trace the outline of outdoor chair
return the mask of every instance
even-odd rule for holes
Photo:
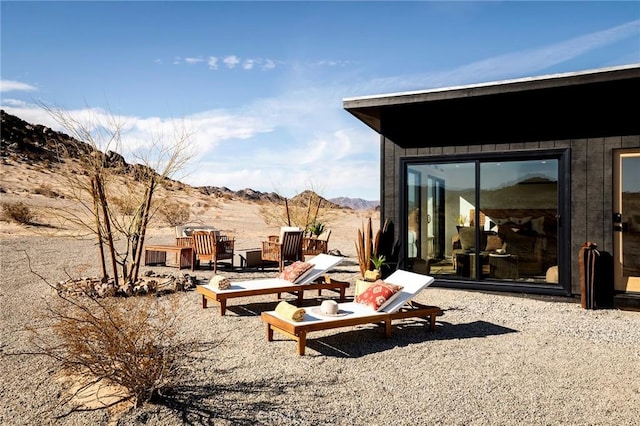
[[[216,236],[216,232],[212,231],[194,231],[192,235],[192,241],[194,253],[196,261],[196,266],[199,266],[201,262],[208,262],[210,269],[213,264],[214,273],[217,273],[218,262],[222,260],[230,260],[231,267],[233,270],[234,246],[235,242],[233,238],[223,235]]]
[[[304,260],[302,248],[304,233],[300,228],[294,227],[282,227],[279,237],[270,236],[268,241],[263,241],[262,246],[261,259],[265,261],[278,262],[279,271],[282,271],[287,263]]]
[[[303,242],[303,255],[315,255],[324,253],[328,253],[328,244],[329,238],[331,234],[331,230],[325,230],[318,236],[304,237]]]

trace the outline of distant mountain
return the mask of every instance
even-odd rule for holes
[[[356,210],[372,210],[379,209],[380,205],[380,201],[374,201],[366,200],[359,198],[338,197],[328,200],[340,206],[347,207]]]
[[[39,164],[48,169],[54,169],[59,164],[61,152],[72,159],[79,159],[92,152],[92,147],[86,143],[75,139],[63,133],[55,131],[43,125],[31,124],[2,110],[0,114],[2,131],[0,141],[0,161],[4,163],[12,161],[35,167]],[[237,191],[224,187],[207,186],[193,187],[203,194],[220,198],[245,200],[255,202],[284,203],[285,198],[274,192],[264,193],[248,188]],[[352,199],[343,197],[332,200],[327,200],[315,194],[321,199],[323,208],[374,209],[380,204],[376,201],[368,201],[360,199]],[[109,150],[104,156],[106,167],[116,168],[124,173],[132,173],[142,166],[138,165],[129,165],[121,155]],[[314,199],[307,190],[293,197],[290,201],[304,205],[310,200]],[[182,189],[190,186],[181,182],[168,179],[176,184]]]

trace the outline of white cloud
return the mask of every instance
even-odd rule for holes
[[[246,70],[250,70],[254,68],[256,61],[252,59],[248,59],[246,60],[245,60],[242,66],[242,68]]]
[[[383,93],[443,87],[480,82],[486,82],[521,76],[531,76],[550,67],[569,61],[594,50],[599,49],[626,38],[637,37],[640,30],[640,19],[608,29],[588,34],[553,44],[493,57],[461,66],[457,68],[426,74],[402,75],[386,78],[373,79],[358,87],[349,87],[350,93],[344,97],[367,95],[374,93]]]
[[[200,57],[187,57],[183,60],[188,64],[197,64],[205,61]]]
[[[233,69],[239,62],[240,64],[240,59],[236,56],[235,55],[231,55],[224,58],[223,61],[228,68]]]
[[[325,190],[324,197],[347,196],[375,199],[379,198],[379,136],[342,109],[342,98],[370,94],[370,90],[381,92],[418,89],[468,83],[475,80],[487,81],[531,73],[574,58],[622,39],[637,36],[640,21],[633,21],[624,25],[546,46],[486,59],[441,72],[373,80],[359,86],[326,85],[295,90],[286,90],[279,96],[258,100],[234,110],[210,110],[185,117],[183,123],[195,132],[190,142],[196,154],[195,161],[186,171],[184,181],[193,185],[226,186],[234,190],[249,188],[265,192],[276,190],[288,196],[312,184]],[[163,117],[118,117],[128,124],[124,156],[147,146],[159,132],[171,136],[173,121]],[[42,109],[17,100],[5,99],[1,102],[6,111],[32,123],[43,124],[60,131],[56,122]],[[240,65],[245,69],[273,69],[277,63],[272,60],[246,59],[242,61],[234,54],[221,60],[211,55],[206,61],[210,69],[217,69],[220,61],[229,69]],[[72,111],[80,117],[86,118],[94,114],[103,114],[99,109]],[[176,61],[190,62],[177,56]],[[341,65],[338,61],[324,65]]]
[[[274,69],[276,66],[276,62],[270,59],[266,59],[263,64],[262,67],[263,70],[267,70]]]
[[[0,80],[0,92],[21,91],[34,91],[38,89],[36,87],[29,84],[12,80],[6,80],[2,79],[4,80]]]

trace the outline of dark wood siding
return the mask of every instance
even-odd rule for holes
[[[612,195],[613,181],[612,170],[614,149],[623,148],[640,148],[640,135],[564,140],[556,140],[529,142],[448,146],[428,146],[416,148],[402,148],[387,138],[381,136],[384,174],[382,181],[381,220],[388,218],[395,224],[396,239],[398,237],[401,211],[398,202],[400,198],[400,177],[399,162],[402,157],[422,157],[487,152],[503,152],[529,150],[562,149],[570,148],[571,161],[570,180],[570,205],[571,215],[570,220],[569,265],[571,272],[571,290],[573,294],[580,294],[580,276],[578,266],[578,253],[583,243],[589,241],[597,243],[600,250],[613,253],[612,214]]]

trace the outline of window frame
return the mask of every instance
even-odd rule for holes
[[[399,195],[395,209],[399,214],[399,268],[406,268],[408,248],[407,240],[408,228],[407,210],[408,190],[408,166],[467,162],[475,164],[475,205],[478,206],[480,201],[480,164],[488,162],[507,161],[556,160],[558,164],[558,241],[557,254],[559,269],[559,284],[531,283],[524,283],[513,281],[496,281],[489,278],[463,279],[459,277],[436,277],[436,285],[443,287],[521,292],[529,292],[538,294],[571,295],[571,258],[570,254],[571,204],[570,188],[571,184],[571,148],[562,149],[552,149],[507,151],[450,154],[427,156],[405,156],[399,158]],[[476,270],[480,270],[480,258],[476,256]],[[478,224],[480,210],[476,209],[475,220]],[[476,235],[481,231],[476,229]]]

